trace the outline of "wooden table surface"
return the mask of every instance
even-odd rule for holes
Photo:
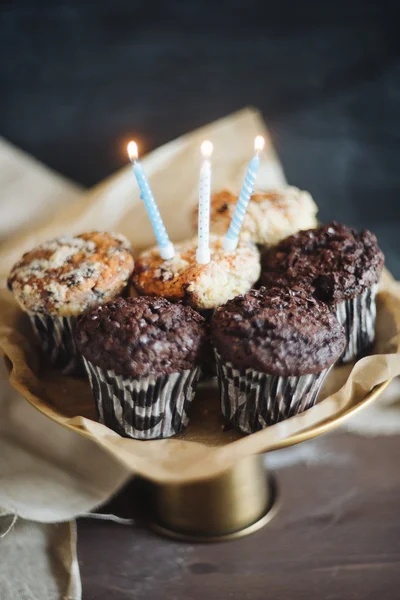
[[[277,476],[282,504],[279,513],[272,522],[259,532],[243,539],[217,544],[197,544],[177,542],[159,537],[140,525],[130,526],[101,521],[81,520],[78,524],[80,565],[84,600],[155,600],[167,598],[177,600],[246,600],[290,600],[294,599],[321,600],[394,600],[400,597],[400,514],[399,437],[366,438],[339,432],[272,454],[269,460]],[[111,507],[120,515],[131,516],[138,510],[133,508],[134,483],[118,496]]]

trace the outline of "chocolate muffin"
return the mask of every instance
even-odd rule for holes
[[[175,256],[169,260],[164,260],[160,257],[158,246],[142,253],[138,258],[132,280],[135,289],[139,294],[159,296],[165,297],[172,301],[181,301],[197,310],[209,310],[214,309],[239,294],[248,291],[258,279],[260,274],[260,259],[259,252],[251,242],[240,242],[235,253],[226,252],[223,247],[223,238],[211,234],[210,239],[211,261],[207,264],[197,264],[196,259],[197,238],[187,241],[175,244]]]
[[[91,232],[75,236],[63,236],[44,243],[24,255],[21,260],[14,265],[8,279],[8,286],[22,310],[28,314],[42,349],[53,364],[62,368],[66,374],[76,371],[79,361],[72,334],[77,316],[89,309],[120,295],[126,287],[134,266],[131,245],[123,235],[101,232]]]
[[[366,229],[359,233],[354,229],[334,222],[312,230],[302,231],[285,239],[276,247],[264,255],[263,259],[261,283],[265,286],[273,286],[285,284],[303,286],[318,299],[330,304],[336,311],[338,319],[346,328],[347,346],[341,361],[348,362],[368,351],[372,346],[375,336],[376,305],[375,300],[380,276],[384,262],[384,256],[377,243],[375,235]]]
[[[317,207],[309,193],[292,186],[253,193],[247,208],[240,234],[240,239],[244,241],[250,241],[262,247],[275,245],[284,238],[302,229],[306,229],[317,226],[316,216],[317,212]],[[238,195],[229,190],[224,190],[213,195],[211,200],[210,215],[210,229],[214,234],[226,235],[237,204]],[[193,212],[193,226],[197,229],[198,212],[197,207]]]
[[[215,312],[212,323],[212,339],[215,350],[220,388],[221,407],[224,415],[232,424],[244,432],[251,433],[301,412],[314,405],[323,382],[328,372],[343,352],[345,345],[345,335],[342,327],[328,306],[308,294],[304,289],[276,288],[262,289],[249,292],[230,301]]]
[[[188,422],[188,411],[197,386],[206,337],[205,319],[189,307],[171,303],[166,298],[144,297],[125,299],[121,298],[103,305],[84,315],[78,320],[75,336],[77,348],[81,352],[92,387],[100,421],[123,436],[144,440],[169,437],[183,430]]]

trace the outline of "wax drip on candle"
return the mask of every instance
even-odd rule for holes
[[[201,152],[204,160],[203,161],[200,172],[199,194],[198,215],[198,245],[196,253],[196,259],[199,264],[208,264],[210,261],[209,236],[210,220],[210,205],[211,183],[211,157],[213,150],[213,144],[207,140],[201,144]]]
[[[255,155],[249,164],[242,187],[228,231],[224,238],[224,249],[227,251],[234,251],[236,250],[243,221],[251,196],[254,191],[255,182],[260,165],[260,159],[259,155],[264,147],[265,141],[262,136],[257,136],[255,139]]]
[[[174,247],[169,238],[157,205],[150,187],[149,183],[142,167],[138,160],[138,148],[136,142],[132,141],[128,145],[128,154],[133,166],[133,170],[140,190],[140,196],[144,203],[154,231],[157,241],[159,247],[160,255],[165,261],[175,256],[175,252]]]

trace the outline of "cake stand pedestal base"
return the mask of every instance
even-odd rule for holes
[[[266,525],[275,515],[278,507],[276,485],[274,479],[268,476],[262,455],[254,455],[241,460],[235,467],[212,479],[193,483],[168,485],[148,484],[146,494],[148,501],[150,527],[158,533],[175,538],[189,541],[212,542],[238,538],[254,532]]]

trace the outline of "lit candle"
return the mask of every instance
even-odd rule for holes
[[[200,174],[199,193],[198,216],[198,245],[196,253],[196,259],[199,264],[208,264],[210,260],[209,238],[210,214],[211,175],[211,162],[210,158],[213,151],[213,144],[209,141],[204,141],[201,146],[201,151],[203,158]]]
[[[255,140],[255,155],[249,164],[244,181],[228,231],[224,238],[224,249],[227,251],[235,251],[239,240],[239,236],[245,214],[252,194],[254,190],[254,186],[256,178],[260,165],[260,153],[264,147],[265,142],[263,136],[257,136]]]
[[[138,160],[138,148],[136,142],[132,141],[128,145],[128,154],[133,166],[133,170],[140,190],[140,196],[144,203],[156,237],[161,257],[165,260],[172,258],[175,254],[174,247],[169,239],[157,205],[151,190],[149,183],[142,167]]]

